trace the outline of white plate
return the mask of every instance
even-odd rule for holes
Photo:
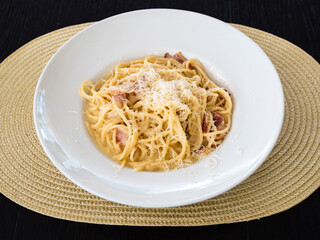
[[[87,191],[106,199],[123,204],[145,207],[169,207],[190,204],[214,197],[234,187],[248,177],[261,165],[273,148],[281,129],[284,113],[284,99],[281,84],[276,71],[271,62],[265,54],[254,42],[239,31],[229,25],[211,17],[187,11],[160,9],[154,9],[131,12],[108,18],[89,27],[79,33],[61,47],[48,63],[41,76],[36,91],[34,101],[34,117],[37,134],[45,151],[55,166],[70,180]],[[82,81],[89,79],[96,81],[107,74],[117,63],[150,55],[162,55],[166,52],[174,53],[181,51],[188,58],[196,58],[202,63],[210,77],[218,84],[226,88],[232,93],[234,105],[232,129],[218,150],[187,168],[168,172],[135,172],[131,169],[125,168],[119,171],[118,165],[98,150],[84,127],[83,110],[84,100],[77,94]]]

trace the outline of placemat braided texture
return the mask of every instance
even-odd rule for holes
[[[82,24],[61,29],[37,38],[19,49],[0,64],[0,133],[0,191],[6,196],[17,203],[34,211],[54,217],[76,221],[106,224],[133,225],[170,225],[174,226],[189,225],[206,225],[236,222],[256,219],[281,212],[295,205],[306,198],[320,186],[320,135],[319,131],[320,107],[320,66],[313,58],[299,48],[288,42],[273,35],[251,28],[239,25],[233,25],[254,40],[267,54],[277,69],[283,85],[285,97],[285,116],[283,128],[276,146],[269,157],[259,169],[246,181],[224,194],[212,199],[199,203],[182,207],[162,209],[149,209],[130,207],[110,202],[95,196],[78,187],[66,178],[55,168],[42,149],[35,132],[32,113],[33,107],[33,97],[39,76],[50,58],[67,39],[91,24]]]

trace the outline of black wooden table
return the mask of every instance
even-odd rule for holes
[[[242,24],[270,32],[291,42],[303,49],[319,62],[320,54],[320,0],[278,0],[242,1],[238,0],[204,1],[189,0],[183,1],[168,0],[164,1],[139,0],[133,1],[109,1],[55,0],[51,1],[33,0],[0,0],[0,61],[4,60],[7,56],[26,43],[35,38],[49,32],[63,27],[81,23],[97,21],[113,15],[133,10],[149,8],[172,8],[190,10],[205,14],[227,22]],[[298,205],[284,212],[255,221],[214,226],[196,227],[141,227],[109,226],[79,223],[57,219],[36,213],[18,205],[0,194],[0,239],[128,239],[134,237],[138,239],[258,239],[320,239],[320,189]]]

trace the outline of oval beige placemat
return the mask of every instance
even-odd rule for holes
[[[55,168],[42,149],[35,132],[32,113],[33,107],[33,96],[38,79],[47,62],[62,44],[72,36],[91,24],[82,24],[61,29],[42,36],[25,45],[11,55],[1,63],[0,68],[1,97],[0,102],[0,140],[1,144],[0,153],[0,189],[3,194],[20,205],[40,213],[58,218],[76,221],[104,224],[133,225],[147,225],[152,226],[167,225],[176,226],[221,224],[256,219],[277,213],[292,207],[306,198],[320,186],[320,135],[319,131],[320,107],[320,68],[318,63],[304,51],[290,43],[273,35],[251,28],[239,25],[233,25],[250,37],[262,47],[275,66],[280,76],[284,90],[286,102],[284,125],[276,146],[269,157],[259,169],[246,181],[224,194],[209,200],[188,206],[163,209],[149,209],[130,207],[110,202],[95,196],[78,187],[67,179]]]

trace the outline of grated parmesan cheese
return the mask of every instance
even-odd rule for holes
[[[181,108],[188,107],[181,100],[179,96],[181,93],[185,96],[192,96],[191,88],[196,85],[191,83],[184,79],[170,80],[169,81],[162,78],[160,74],[149,64],[145,64],[137,73],[133,73],[125,77],[126,81],[119,86],[110,86],[104,90],[111,92],[121,92],[130,93],[135,92],[141,94],[141,100],[146,104],[151,104],[154,106],[163,106],[172,107],[177,110]]]

